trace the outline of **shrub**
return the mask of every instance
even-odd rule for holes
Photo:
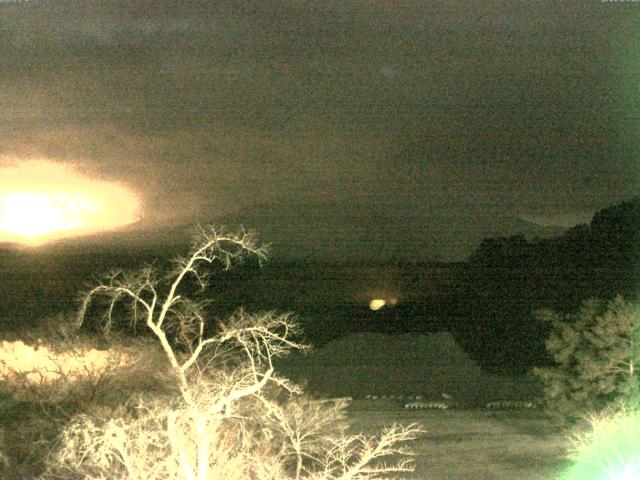
[[[89,413],[110,417],[127,410],[127,400],[138,391],[166,392],[170,389],[158,363],[159,353],[156,345],[139,339],[112,345],[107,349],[95,349],[95,341],[75,335],[62,341],[26,333],[25,338],[33,337],[31,344],[20,341],[0,341],[0,478],[36,478],[45,467],[44,463],[57,437],[77,414]],[[9,441],[2,442],[2,432]]]
[[[597,300],[585,301],[574,315],[563,315],[544,310],[538,314],[552,326],[552,332],[545,345],[557,366],[549,368],[535,368],[534,373],[542,382],[545,402],[550,413],[559,419],[571,423],[588,413],[599,412],[616,402],[632,401],[639,395],[638,368],[640,360],[640,311],[638,306],[624,301],[620,296],[608,303]]]
[[[420,431],[415,425],[391,427],[376,437],[346,434],[344,422],[344,402],[331,405],[306,399],[299,387],[275,374],[272,359],[306,347],[295,341],[299,326],[291,316],[272,313],[250,314],[240,310],[219,325],[215,335],[205,336],[207,316],[204,302],[190,299],[183,288],[185,279],[190,276],[204,289],[209,278],[203,266],[219,261],[226,269],[248,254],[264,259],[265,253],[248,233],[231,234],[210,227],[199,229],[188,257],[177,259],[171,272],[162,276],[149,266],[138,272],[113,272],[85,295],[79,318],[80,325],[86,321],[86,313],[94,297],[106,298],[102,329],[107,336],[116,326],[111,315],[123,301],[132,308],[130,327],[145,325],[160,344],[178,393],[172,397],[141,396],[134,407],[118,415],[80,414],[64,429],[43,478],[202,480],[207,479],[352,479],[383,478],[395,472],[407,472],[413,469],[407,451],[397,445],[416,436]],[[396,454],[403,458],[395,463],[385,463]]]

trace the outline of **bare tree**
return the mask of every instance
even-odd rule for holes
[[[50,478],[63,472],[81,473],[83,478],[160,479],[206,480],[215,478],[298,479],[335,479],[378,478],[387,473],[409,471],[411,467],[407,460],[392,465],[378,464],[378,460],[407,451],[393,447],[397,443],[414,438],[421,431],[414,425],[390,428],[379,438],[346,435],[338,425],[344,405],[331,409],[301,403],[301,388],[275,374],[273,360],[293,350],[306,349],[305,345],[294,341],[300,329],[292,316],[272,313],[249,314],[241,309],[220,325],[215,336],[205,337],[206,303],[188,298],[182,287],[188,276],[204,289],[210,279],[206,266],[218,261],[226,270],[248,254],[264,260],[267,253],[248,232],[232,233],[211,227],[199,227],[189,254],[176,260],[168,275],[162,276],[151,266],[135,272],[115,271],[85,295],[78,317],[79,326],[85,321],[90,304],[96,296],[107,298],[102,326],[107,335],[114,326],[113,316],[117,303],[125,301],[132,307],[131,327],[143,323],[159,341],[179,389],[179,399],[171,405],[164,401],[142,403],[135,418],[96,420],[82,416],[63,433],[60,447],[51,460]],[[285,394],[284,403],[268,393],[274,389]],[[166,335],[170,330],[181,348]],[[236,361],[228,366],[228,358]]]

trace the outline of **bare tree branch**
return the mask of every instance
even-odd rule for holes
[[[300,399],[301,388],[275,374],[273,359],[307,347],[297,340],[302,332],[292,315],[270,312],[250,314],[241,309],[219,324],[217,335],[205,338],[205,326],[208,319],[206,302],[189,298],[185,285],[188,277],[204,290],[211,276],[206,268],[217,262],[226,270],[246,256],[255,257],[261,264],[266,257],[266,249],[258,244],[251,232],[230,233],[221,228],[197,226],[194,243],[187,256],[175,259],[168,275],[160,276],[151,265],[136,272],[113,271],[85,294],[78,316],[79,326],[84,322],[93,299],[99,297],[106,299],[103,331],[107,334],[112,330],[117,306],[125,302],[132,302],[131,327],[135,329],[140,320],[159,341],[180,390],[179,402],[159,408],[149,408],[131,423],[111,418],[101,426],[84,417],[67,429],[66,446],[58,457],[58,464],[83,474],[87,479],[130,478],[200,480],[222,478],[233,480],[252,478],[259,480],[347,480],[382,478],[392,473],[412,471],[413,466],[405,457],[409,452],[396,445],[412,439],[421,431],[416,425],[389,428],[378,438],[346,434],[342,402],[330,407]],[[284,406],[268,397],[271,388],[289,397]],[[251,415],[242,414],[242,405],[255,405]],[[388,465],[383,461],[393,456],[405,458]],[[256,432],[250,433],[248,424],[256,426]]]

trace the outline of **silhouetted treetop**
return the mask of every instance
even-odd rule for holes
[[[475,359],[485,366],[498,362],[523,366],[547,361],[543,343],[549,328],[531,315],[536,309],[547,308],[562,312],[574,312],[587,298],[597,298],[606,301],[620,295],[630,301],[637,299],[640,280],[640,196],[596,212],[590,224],[576,225],[558,237],[528,241],[521,235],[484,239],[468,261],[462,296],[464,305],[460,308],[467,314],[468,321],[460,323],[456,329],[457,339],[463,347],[475,352]]]
[[[637,267],[640,260],[640,197],[635,197],[597,212],[589,225],[585,224],[576,225],[557,238],[528,241],[521,235],[485,239],[469,259],[472,265],[500,268],[507,267],[527,267],[532,268],[548,266],[595,267],[610,269],[624,268],[628,270]]]

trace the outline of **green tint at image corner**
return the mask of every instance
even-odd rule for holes
[[[631,148],[636,159],[635,171],[640,172],[640,84],[638,80],[640,76],[640,28],[633,28],[629,29],[623,28],[614,43],[617,50],[623,53],[616,57],[614,64],[614,79],[616,87],[621,97],[623,106],[620,112],[623,117],[623,127]],[[628,20],[636,25],[640,23],[640,3],[636,3],[637,9],[629,14],[634,16]],[[636,286],[636,293],[640,296],[640,282]],[[640,174],[635,180],[640,188]]]
[[[603,468],[586,464],[577,464],[565,472],[562,476],[558,477],[558,480],[634,480],[640,480],[640,463],[637,459],[635,462],[628,462],[622,461],[617,464],[611,464]]]
[[[625,415],[619,414],[614,417],[594,423],[592,432],[582,437],[583,443],[575,449],[572,465],[556,478],[556,480],[640,480],[640,411],[636,410]]]
[[[640,73],[640,30],[636,27],[640,19],[640,8],[630,11],[620,12],[619,27],[609,40],[609,45],[613,56],[612,61],[613,70],[615,86],[622,94],[624,102],[628,109],[625,113],[634,116],[638,121],[637,115],[640,111],[640,88],[637,80]]]

